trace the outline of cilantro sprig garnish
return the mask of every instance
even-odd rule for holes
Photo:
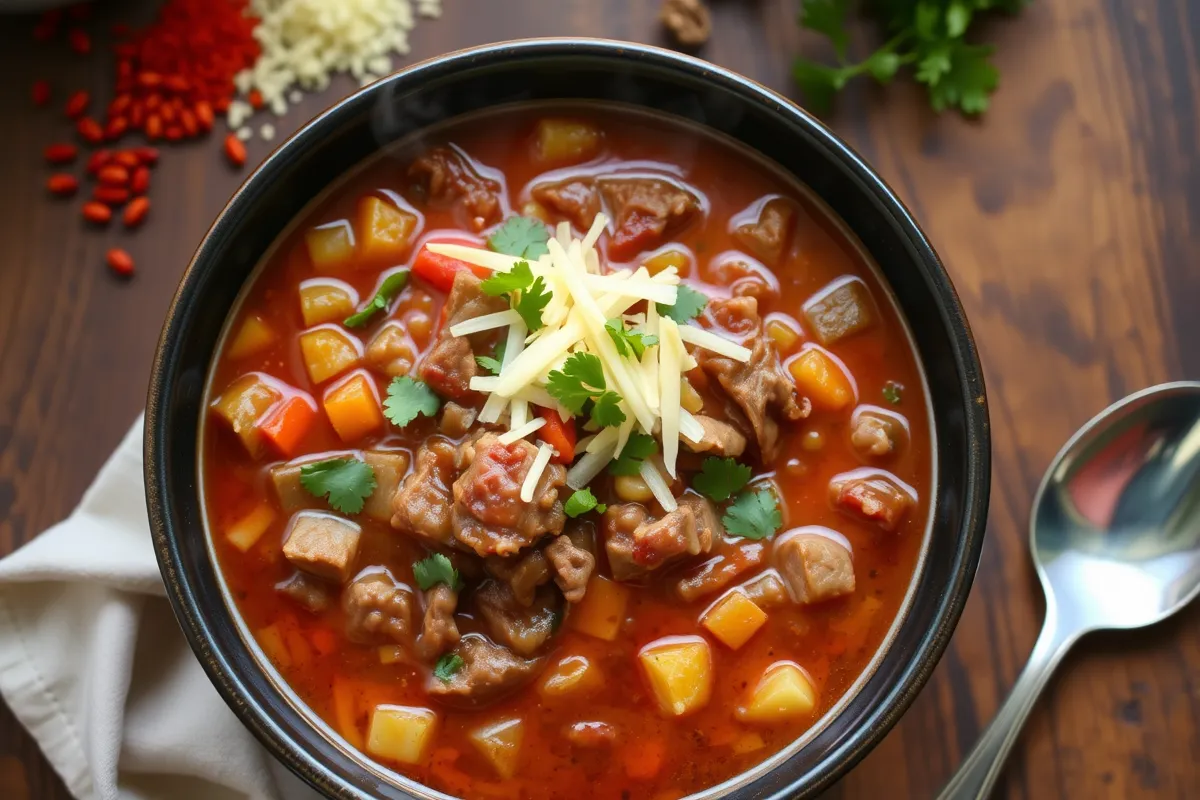
[[[449,683],[457,672],[463,668],[464,662],[462,658],[456,653],[445,653],[437,661],[434,668],[433,673],[435,677],[445,683]]]
[[[448,557],[440,553],[435,553],[429,557],[413,564],[414,578],[421,590],[425,591],[442,582],[456,591],[462,587],[462,582],[459,574]]]
[[[574,492],[563,505],[564,511],[568,517],[575,518],[593,510],[600,514],[606,513],[607,506],[599,502],[589,488],[585,487]]]
[[[432,417],[438,412],[441,404],[439,398],[427,384],[407,376],[401,376],[393,379],[387,390],[387,397],[384,402],[384,413],[388,420],[399,427],[404,427],[421,415]]]
[[[528,261],[518,261],[509,272],[498,272],[481,283],[482,292],[490,296],[504,296],[508,298],[530,331],[536,331],[544,326],[541,314],[552,297],[541,276],[534,276]]]
[[[547,245],[549,233],[543,222],[533,218],[521,216],[513,216],[506,220],[487,240],[488,247],[493,251],[525,259],[536,259],[549,252]]]
[[[624,413],[618,406],[622,399],[616,392],[608,390],[600,357],[590,353],[574,353],[567,358],[561,369],[549,372],[546,388],[548,393],[574,414],[582,414],[587,403],[592,400],[589,416],[596,424],[607,427],[621,424],[626,418]]]
[[[882,394],[885,400],[893,405],[897,405],[901,403],[904,389],[903,385],[893,381],[888,381],[884,386],[882,390]]]
[[[629,476],[638,475],[643,461],[657,452],[658,448],[657,443],[653,437],[647,434],[634,433],[629,438],[619,456],[608,465],[608,473],[617,476]]]
[[[627,357],[631,356],[637,359],[641,359],[647,347],[658,344],[658,337],[651,334],[626,330],[624,323],[620,318],[608,319],[605,327],[619,354]]]
[[[764,539],[778,531],[782,524],[782,519],[775,493],[768,488],[746,491],[739,495],[728,508],[721,519],[728,534],[754,540]]]
[[[376,479],[373,467],[361,460],[348,457],[325,460],[300,466],[300,483],[313,496],[326,498],[330,506],[341,513],[354,514],[361,512],[366,500],[376,488]]]
[[[700,292],[684,284],[679,284],[677,291],[677,297],[675,305],[656,304],[659,314],[670,318],[681,325],[696,317],[703,311],[707,304],[707,297]]]
[[[506,348],[506,341],[502,338],[496,347],[493,356],[476,356],[475,360],[479,367],[494,375],[499,375],[501,370]]]
[[[752,474],[751,468],[738,462],[733,458],[707,457],[701,465],[701,471],[694,476],[692,483],[694,489],[714,501],[723,502],[744,488]]]
[[[386,311],[388,306],[399,294],[407,284],[409,276],[408,270],[404,270],[388,276],[383,282],[372,299],[359,311],[345,319],[343,324],[347,327],[354,328],[366,325],[375,314],[381,311]]]

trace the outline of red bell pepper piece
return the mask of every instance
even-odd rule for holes
[[[555,409],[539,407],[536,412],[547,421],[538,431],[539,438],[557,450],[557,455],[552,458],[552,462],[565,465],[569,464],[574,460],[577,437],[574,420],[564,421]]]
[[[447,293],[451,290],[456,273],[467,269],[481,278],[489,277],[492,273],[485,268],[469,264],[461,260],[431,252],[427,246],[422,246],[413,263],[412,272],[435,288]],[[452,242],[458,244],[463,242]]]

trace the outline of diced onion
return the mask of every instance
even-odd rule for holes
[[[553,447],[543,441],[539,446],[537,454],[521,487],[520,498],[522,502],[528,503],[532,502],[537,485],[549,462],[554,453]]]
[[[749,349],[713,333],[691,325],[679,326],[679,335],[682,341],[700,347],[707,349],[742,363],[748,362],[752,354]]]
[[[508,310],[484,315],[466,320],[450,327],[449,331],[452,336],[465,336],[480,332],[514,324],[523,320],[516,310]]]
[[[641,461],[639,472],[642,479],[665,511],[669,513],[677,509],[678,505],[670,489],[669,485],[655,466],[651,458]]]
[[[535,432],[546,424],[546,419],[539,417],[528,421],[524,424],[509,431],[499,436],[496,440],[503,445],[507,445],[524,438]]]

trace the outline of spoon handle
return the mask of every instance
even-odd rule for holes
[[[1052,600],[1048,600],[1046,620],[1026,666],[1022,671],[1003,705],[974,748],[942,791],[937,800],[984,800],[989,796],[1006,758],[1037,698],[1062,657],[1078,637],[1080,632],[1073,630],[1064,630],[1054,609]]]

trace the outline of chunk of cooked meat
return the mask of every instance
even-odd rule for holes
[[[685,437],[681,438],[682,443],[692,452],[724,457],[738,457],[744,452],[747,443],[745,436],[732,425],[705,415],[698,414],[693,417],[704,428],[704,433],[699,442],[692,442]]]
[[[300,605],[313,613],[317,613],[327,609],[331,606],[333,599],[333,593],[329,584],[303,571],[296,571],[288,578],[275,584],[275,590],[291,598]]]
[[[555,538],[545,549],[545,555],[553,569],[555,582],[568,602],[576,603],[582,600],[596,563],[594,553],[594,532],[590,523],[576,522],[569,531]]]
[[[557,216],[565,218],[581,231],[586,231],[592,226],[595,216],[601,211],[600,194],[592,178],[572,178],[548,184],[541,184],[532,188],[531,193],[534,200]]]
[[[810,604],[852,593],[855,588],[855,576],[851,552],[847,547],[830,536],[819,533],[793,532],[777,539],[773,548],[773,560],[777,570],[795,601],[804,604]]]
[[[466,434],[474,423],[478,412],[474,407],[463,406],[449,400],[443,407],[439,428],[442,434],[452,438],[459,438]]]
[[[548,464],[539,479],[530,502],[522,501],[520,495],[522,485],[532,466],[538,448],[523,439],[504,446],[493,433],[486,433],[469,446],[473,452],[469,465],[453,486],[454,501],[452,515],[454,535],[458,541],[482,556],[511,554],[531,545],[544,535],[561,533],[566,519],[558,489],[565,485],[566,470],[562,465]]]
[[[782,580],[774,570],[767,570],[759,576],[743,584],[741,588],[754,603],[764,610],[782,606],[791,601],[788,592]]]
[[[457,474],[455,466],[456,452],[455,446],[445,439],[434,437],[426,441],[417,452],[414,471],[406,478],[393,498],[392,526],[437,544],[446,546],[453,544],[451,519],[452,499],[451,486]]]
[[[777,300],[781,291],[778,278],[762,263],[738,253],[730,253],[718,257],[710,262],[706,271],[712,283],[729,286],[732,297],[752,296],[760,303]]]
[[[425,686],[429,694],[450,705],[477,707],[497,700],[516,691],[535,677],[541,665],[541,661],[521,658],[479,634],[466,634],[454,652],[462,659],[463,664],[446,682],[432,675]]]
[[[735,545],[727,545],[718,538],[714,555],[693,569],[676,582],[676,592],[683,601],[689,603],[721,590],[728,586],[740,575],[761,565],[765,558],[766,546],[760,542],[748,542]]]
[[[426,594],[425,600],[426,604],[421,632],[416,641],[415,648],[417,655],[424,660],[431,662],[435,660],[442,654],[455,647],[460,642],[460,635],[454,617],[458,600],[458,592],[444,583],[439,583],[432,587]]]
[[[739,225],[734,232],[734,238],[753,255],[773,267],[777,267],[785,254],[790,250],[797,217],[797,210],[795,204],[786,198],[775,197],[764,203],[755,221]]]
[[[443,146],[433,148],[412,163],[407,172],[422,200],[434,206],[460,208],[474,229],[479,230],[500,220],[503,210],[500,198],[502,187],[497,181],[481,176],[468,157],[453,148]]]
[[[408,470],[410,459],[409,453],[404,451],[387,451],[373,450],[365,452],[362,459],[374,470],[376,486],[365,502],[362,513],[366,516],[380,522],[387,523],[393,515],[392,502],[396,492]]]
[[[698,47],[707,41],[711,32],[711,16],[708,8],[702,0],[663,0],[660,16],[661,22],[670,32],[679,45],[690,48]]]
[[[302,464],[292,462],[271,467],[269,472],[280,506],[285,513],[290,514],[298,510],[320,508],[326,505],[323,500],[316,497],[310,492],[304,489],[300,480]]]
[[[396,377],[408,375],[412,368],[415,357],[415,351],[406,331],[399,323],[388,323],[381,328],[369,342],[366,352],[366,360],[369,365],[390,377]]]
[[[724,530],[710,502],[698,495],[686,494],[678,499],[679,507],[660,519],[653,519],[642,505],[634,503],[610,505],[602,519],[605,535],[605,546],[614,580],[626,580],[644,577],[648,572],[686,557],[710,551],[714,540],[724,535]]]
[[[852,414],[850,440],[852,446],[862,458],[882,458],[898,452],[908,440],[908,433],[906,423],[900,415],[870,406],[862,406]]]
[[[523,606],[528,606],[533,603],[535,593],[538,587],[549,582],[552,576],[550,565],[541,550],[531,550],[522,554],[507,557],[491,556],[485,560],[485,568],[493,576],[508,585],[518,603]]]
[[[601,522],[605,547],[612,576],[617,581],[635,580],[643,577],[650,571],[646,567],[637,563],[634,559],[634,547],[633,532],[647,520],[650,516],[646,508],[638,503],[626,503],[622,504],[609,504]]]
[[[806,398],[798,398],[795,384],[781,364],[775,348],[763,333],[756,300],[747,296],[726,300],[712,300],[709,304],[711,317],[724,327],[722,320],[728,320],[732,328],[726,327],[732,333],[745,335],[743,344],[752,351],[748,362],[742,363],[703,348],[697,348],[694,356],[704,371],[715,378],[725,392],[743,412],[755,435],[763,461],[770,462],[777,456],[780,440],[779,418],[792,421],[807,417],[811,411],[811,402]]]
[[[347,586],[342,595],[342,605],[345,613],[347,638],[358,643],[369,643],[385,640],[407,645],[412,639],[412,620],[413,594],[409,587],[399,584],[385,571],[364,573]]]
[[[298,569],[329,580],[344,583],[351,575],[361,536],[361,527],[356,524],[327,513],[304,511],[294,517],[283,546],[284,556]]]
[[[571,744],[577,747],[592,749],[612,746],[616,742],[619,733],[617,727],[609,723],[598,721],[581,721],[570,724],[565,728],[564,735]]]
[[[874,321],[875,313],[869,290],[864,282],[857,278],[841,278],[826,286],[804,304],[803,308],[805,317],[820,343],[827,346],[870,327]]]
[[[482,350],[491,334],[484,332],[462,337],[451,336],[450,328],[460,322],[508,309],[508,301],[503,297],[488,296],[481,289],[481,280],[468,270],[457,272],[444,311],[445,321],[438,333],[430,351],[421,361],[418,371],[421,378],[442,396],[461,398],[470,395],[470,380],[480,372],[475,359],[475,348]]]
[[[518,603],[511,589],[507,584],[492,580],[483,583],[475,592],[473,596],[476,607],[482,616],[488,633],[495,642],[507,647],[519,655],[529,657],[545,644],[558,626],[559,603],[557,593],[551,586],[538,591],[532,604],[525,606]]]
[[[682,229],[701,212],[700,200],[693,191],[662,178],[628,177],[626,178],[600,178],[600,188],[606,202],[612,210],[616,227],[608,246],[608,256],[617,261],[627,261],[639,253],[661,245],[669,236]]]
[[[912,491],[895,477],[881,471],[875,472],[854,471],[835,476],[829,484],[830,499],[834,507],[860,519],[877,524],[882,530],[890,532],[896,530],[915,501]]]

